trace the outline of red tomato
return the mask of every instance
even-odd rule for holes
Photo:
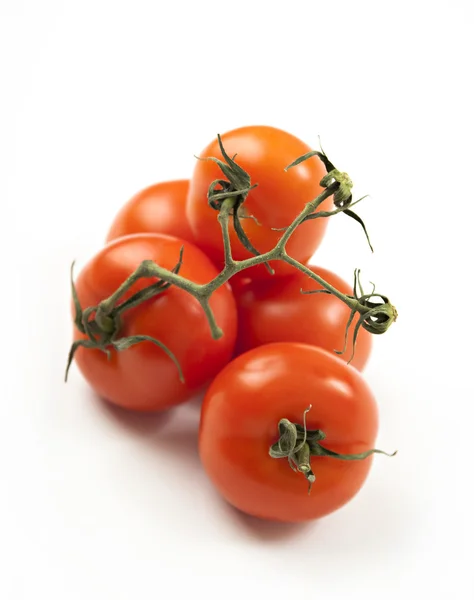
[[[318,283],[299,271],[295,270],[293,276],[273,280],[257,281],[238,280],[232,285],[238,308],[238,339],[235,352],[238,354],[261,345],[273,342],[299,342],[321,347],[331,352],[343,349],[346,326],[350,315],[350,308],[336,297],[326,293],[301,294],[300,290],[311,290],[324,289]],[[355,352],[351,364],[361,371],[366,364],[372,348],[372,335],[364,329],[359,328]],[[352,295],[352,289],[346,282],[333,273],[320,267],[308,266],[311,270],[344,294]],[[352,338],[357,314],[349,330],[346,351],[341,356],[346,362],[350,359],[353,347]]]
[[[307,430],[321,430],[327,435],[321,445],[334,452],[349,454],[364,452],[373,448],[378,428],[377,408],[373,395],[358,371],[321,348],[295,343],[278,343],[259,347],[240,356],[226,366],[209,387],[203,403],[199,437],[199,450],[203,465],[213,483],[228,502],[242,511],[260,518],[279,521],[294,522],[319,518],[343,506],[358,492],[368,475],[372,457],[361,460],[343,460],[325,456],[311,457],[311,466],[316,478],[309,495],[307,481],[302,473],[294,472],[286,458],[271,458],[268,450],[279,438],[278,424],[283,417],[302,426],[304,410],[313,405],[306,417]]]
[[[172,235],[193,242],[193,236],[185,212],[186,199],[189,187],[189,180],[175,180],[154,184],[140,191],[125,204],[116,216],[107,236],[107,242],[125,235],[137,233],[158,233]]]
[[[180,364],[186,382],[181,384],[176,366],[163,350],[146,341],[119,352],[112,349],[110,361],[101,350],[78,348],[75,361],[86,379],[99,395],[113,403],[129,409],[145,411],[155,411],[186,401],[205,387],[230,359],[236,339],[236,309],[230,286],[226,284],[214,293],[210,302],[217,322],[225,334],[217,341],[212,339],[207,319],[198,301],[185,291],[173,286],[157,297],[123,313],[123,324],[119,336],[148,335],[161,341],[173,352]],[[205,283],[217,275],[217,271],[208,258],[194,244],[169,236],[154,234],[137,234],[120,238],[108,244],[85,266],[77,279],[76,288],[82,308],[94,306],[111,295],[129,276],[143,260],[150,259],[171,270],[178,261],[180,249],[184,245],[183,263],[179,274],[197,283]],[[139,280],[123,298],[127,298],[156,279]],[[86,337],[75,328],[74,340]]]
[[[303,141],[286,132],[269,126],[248,126],[221,135],[224,148],[230,157],[237,153],[235,160],[250,175],[252,184],[259,183],[257,187],[250,192],[243,206],[247,215],[253,215],[261,225],[249,218],[241,220],[243,227],[253,245],[261,253],[271,250],[283,233],[271,230],[288,226],[303,209],[306,203],[318,196],[322,190],[319,182],[326,173],[325,167],[318,157],[314,157],[285,172],[284,168],[300,156],[312,150]],[[217,220],[217,212],[208,206],[207,195],[209,186],[214,180],[223,178],[222,172],[213,161],[198,160],[191,180],[187,203],[187,213],[196,243],[221,268],[224,254],[221,230]],[[320,244],[327,225],[327,218],[321,218],[305,222],[299,227],[287,245],[288,254],[299,261],[307,262]],[[240,261],[252,255],[240,243],[231,222],[230,235],[234,258]],[[215,157],[223,160],[216,138],[203,151],[199,157]],[[247,277],[266,278],[268,273],[264,266],[257,266],[245,271]],[[273,261],[272,266],[278,275],[288,273],[293,269],[282,262]],[[330,198],[321,205],[323,210],[331,209],[332,202]]]

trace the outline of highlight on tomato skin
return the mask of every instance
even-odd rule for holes
[[[231,285],[237,304],[239,325],[235,356],[264,344],[275,342],[300,342],[320,347],[330,352],[343,351],[346,334],[346,327],[351,313],[350,308],[334,295],[323,293],[305,293],[312,291],[323,290],[322,286],[302,272],[295,270],[289,277],[270,280],[231,279]],[[346,348],[340,358],[362,371],[370,357],[372,346],[372,335],[363,328],[359,329],[353,357],[353,332],[358,317],[357,314],[348,330]],[[345,295],[352,295],[353,291],[348,283],[334,273],[321,267],[308,265],[309,269]]]
[[[250,241],[260,253],[273,249],[282,233],[273,229],[288,226],[303,209],[306,204],[317,197],[323,191],[319,181],[327,174],[324,165],[318,157],[314,157],[285,172],[285,168],[297,158],[311,150],[307,144],[288,132],[269,126],[247,126],[223,133],[221,137],[226,153],[231,156],[236,155],[235,160],[250,176],[252,184],[258,184],[248,195],[242,207],[246,217],[240,221]],[[196,163],[190,182],[186,208],[187,216],[197,245],[221,268],[224,256],[222,235],[216,212],[209,207],[207,197],[209,186],[214,180],[223,178],[222,172],[213,161],[201,159],[211,157],[223,159],[216,136],[201,153]],[[287,246],[288,255],[302,262],[307,262],[322,241],[327,225],[327,219],[322,218],[304,222],[291,238]],[[242,260],[251,256],[238,239],[232,222],[230,228],[231,243],[235,260]],[[258,279],[271,277],[263,264],[245,270],[245,276]],[[275,270],[277,276],[291,273],[294,269],[281,261],[272,261],[271,265]],[[321,210],[328,210],[333,206],[330,198],[321,204]]]
[[[305,412],[307,430],[322,430],[326,435],[324,444],[329,450],[344,454],[356,454],[374,448],[378,427],[377,406],[371,390],[358,371],[323,349],[299,343],[275,343],[258,347],[237,357],[220,372],[207,391],[202,407],[199,437],[199,452],[205,470],[221,495],[232,505],[243,512],[263,519],[288,522],[308,521],[325,516],[342,507],[358,493],[369,473],[373,456],[360,460],[341,460],[325,456],[311,458],[315,479],[309,496],[307,483],[302,473],[293,471],[287,459],[270,457],[269,449],[279,438],[278,424],[283,417],[302,426]]]
[[[123,313],[119,337],[147,335],[158,340],[171,350],[181,367],[185,382],[180,382],[178,368],[162,349],[147,340],[122,351],[111,350],[110,359],[102,350],[79,347],[75,355],[75,361],[82,374],[98,395],[112,403],[127,409],[141,411],[159,411],[187,401],[203,390],[231,358],[236,338],[237,320],[235,303],[229,284],[224,284],[213,295],[209,303],[224,334],[218,341],[212,338],[208,321],[197,299],[173,285],[161,294]],[[171,271],[178,261],[183,247],[183,261],[179,274],[197,283],[206,283],[217,275],[217,271],[209,259],[192,243],[172,236],[145,233],[121,237],[109,243],[88,262],[77,277],[75,285],[81,308],[96,306],[111,295],[135,270],[143,260],[152,260]],[[129,298],[136,292],[153,283],[157,279],[141,279],[126,293],[122,300]],[[74,341],[87,338],[74,326]]]
[[[122,236],[138,233],[155,233],[171,235],[193,242],[193,236],[185,212],[186,199],[189,188],[189,180],[185,179],[158,182],[141,190],[125,203],[115,217],[106,238],[107,242]]]

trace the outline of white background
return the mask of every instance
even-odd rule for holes
[[[219,598],[297,596],[375,600],[409,597],[473,599],[473,361],[472,242],[473,216],[473,14],[471,1],[351,2],[286,1],[146,2],[0,0],[0,192],[2,337],[1,341],[0,496],[0,596],[6,600],[39,598],[76,600],[196,597]],[[156,181],[189,176],[197,154],[216,133],[255,122],[285,128],[317,148],[319,134],[330,159],[353,177],[356,195],[371,194],[361,207],[376,251],[371,256],[357,224],[335,216],[315,261],[349,279],[356,265],[399,308],[399,321],[376,341],[366,376],[380,403],[379,447],[400,449],[396,459],[376,458],[369,480],[355,500],[331,517],[305,526],[279,526],[244,517],[226,505],[207,481],[196,454],[197,402],[162,417],[142,417],[117,411],[96,400],[74,367],[67,386],[62,380],[70,336],[68,273],[72,258],[81,266],[99,248],[115,212],[134,192]]]

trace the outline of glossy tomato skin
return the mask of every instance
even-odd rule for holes
[[[180,382],[176,366],[162,350],[149,342],[143,342],[121,352],[112,350],[110,361],[101,350],[79,348],[76,354],[76,363],[87,381],[101,397],[124,408],[142,411],[156,411],[184,402],[203,389],[231,358],[236,338],[236,310],[232,292],[227,284],[215,291],[210,303],[218,323],[225,335],[219,340],[212,340],[208,322],[197,300],[184,291],[172,286],[162,294],[124,313],[121,336],[149,335],[163,342],[176,356],[183,370],[185,384]],[[144,259],[150,259],[171,270],[177,262],[181,246],[184,246],[183,263],[179,274],[198,283],[206,283],[218,273],[205,255],[191,243],[171,236],[155,234],[136,234],[119,238],[106,246],[84,267],[76,281],[77,292],[82,308],[94,306],[112,294]],[[156,280],[147,279],[137,282],[125,298]],[[85,336],[74,328],[74,340]]]
[[[129,200],[121,209],[116,216],[107,235],[107,242],[122,236],[138,233],[157,233],[171,235],[193,242],[193,236],[185,212],[186,200],[189,187],[189,180],[184,179],[156,183],[140,191]]]
[[[322,190],[319,182],[326,173],[324,166],[318,157],[314,157],[285,172],[285,168],[298,157],[312,149],[295,136],[276,128],[265,126],[249,126],[227,132],[221,136],[224,147],[228,155],[232,156],[237,152],[236,162],[250,174],[252,184],[257,182],[259,186],[250,192],[244,205],[247,214],[252,215],[259,221],[260,225],[251,219],[242,219],[242,225],[253,245],[262,253],[272,249],[283,233],[271,229],[288,226],[302,210],[306,203],[317,197]],[[224,254],[221,230],[217,220],[217,212],[208,206],[207,195],[210,183],[214,180],[223,178],[223,174],[213,161],[198,160],[190,184],[187,203],[187,213],[196,243],[221,269]],[[288,254],[300,261],[307,262],[321,242],[328,220],[323,218],[306,222],[299,227],[287,245]],[[240,260],[252,256],[240,243],[231,224],[230,231],[234,258]],[[200,158],[213,157],[223,159],[216,138],[201,153]],[[254,278],[266,278],[270,276],[264,266],[257,266],[245,271],[246,276]],[[291,272],[291,267],[279,261],[271,263],[278,276]],[[322,206],[323,210],[330,209],[332,201],[328,199]]]
[[[358,453],[374,448],[378,425],[376,402],[369,388],[358,371],[323,349],[302,344],[278,343],[259,347],[236,358],[221,371],[208,389],[203,403],[199,437],[199,450],[203,465],[213,483],[228,502],[245,513],[268,520],[294,522],[316,519],[332,512],[346,504],[361,489],[370,469],[371,457],[358,461],[344,461],[326,457],[312,457],[311,462],[316,479],[309,496],[306,480],[302,474],[293,472],[286,458],[276,459],[269,456],[269,447],[278,440],[277,423],[283,418],[302,424],[303,412],[311,404],[312,408],[307,415],[307,429],[320,429],[327,434],[323,446],[340,453]]]
[[[321,347],[331,352],[344,349],[345,330],[350,314],[350,308],[333,295],[323,293],[309,294],[301,294],[300,290],[313,290],[324,289],[319,284],[300,271],[295,270],[291,277],[257,281],[243,280],[232,281],[233,292],[237,302],[239,326],[236,355],[261,345],[274,342],[299,342]],[[364,329],[359,328],[355,352],[351,364],[359,370],[363,369],[369,358],[372,346],[372,335]],[[315,266],[308,266],[311,270],[344,294],[352,295],[353,291],[345,281],[331,271]],[[357,316],[349,330],[346,350],[341,358],[348,362],[352,353],[352,337]]]

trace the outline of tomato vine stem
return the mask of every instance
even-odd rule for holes
[[[363,294],[360,283],[360,272],[356,269],[353,295],[345,295],[304,265],[287,254],[286,245],[300,224],[309,219],[326,218],[343,211],[361,224],[368,240],[367,231],[361,219],[351,210],[361,199],[352,201],[352,182],[346,173],[338,171],[322,152],[313,151],[295,160],[286,170],[316,155],[325,163],[328,172],[319,183],[324,189],[318,196],[307,203],[302,211],[288,227],[284,228],[281,236],[272,250],[261,254],[252,246],[240,224],[239,210],[250,191],[257,184],[251,185],[250,176],[231,158],[226,154],[218,135],[222,154],[226,162],[211,158],[218,164],[226,178],[212,182],[209,187],[208,198],[210,207],[218,211],[217,218],[222,232],[224,252],[224,267],[216,277],[207,283],[198,284],[178,274],[184,258],[182,248],[175,267],[171,271],[150,260],[144,260],[113,294],[96,305],[82,311],[72,279],[72,292],[76,313],[74,322],[79,330],[87,335],[87,339],[75,342],[70,350],[66,375],[77,347],[98,348],[109,354],[111,347],[120,351],[142,341],[151,341],[162,347],[161,342],[142,336],[127,338],[124,344],[119,338],[121,317],[124,312],[162,293],[172,285],[187,292],[198,300],[207,317],[212,337],[217,340],[225,334],[216,322],[211,305],[212,294],[239,272],[260,265],[265,265],[271,273],[270,261],[282,261],[301,271],[324,289],[304,293],[314,293],[324,291],[337,297],[352,310],[346,328],[344,344],[345,349],[349,327],[358,313],[353,336],[353,350],[360,326],[373,334],[383,334],[397,318],[397,311],[386,296],[377,293]],[[233,256],[228,224],[231,219],[239,239],[253,255],[247,259],[236,261]],[[143,278],[157,278],[156,282],[141,290],[124,301],[120,301],[136,282]],[[317,210],[321,204],[332,195],[335,209],[328,211]],[[163,348],[176,364],[176,359],[170,350]]]

